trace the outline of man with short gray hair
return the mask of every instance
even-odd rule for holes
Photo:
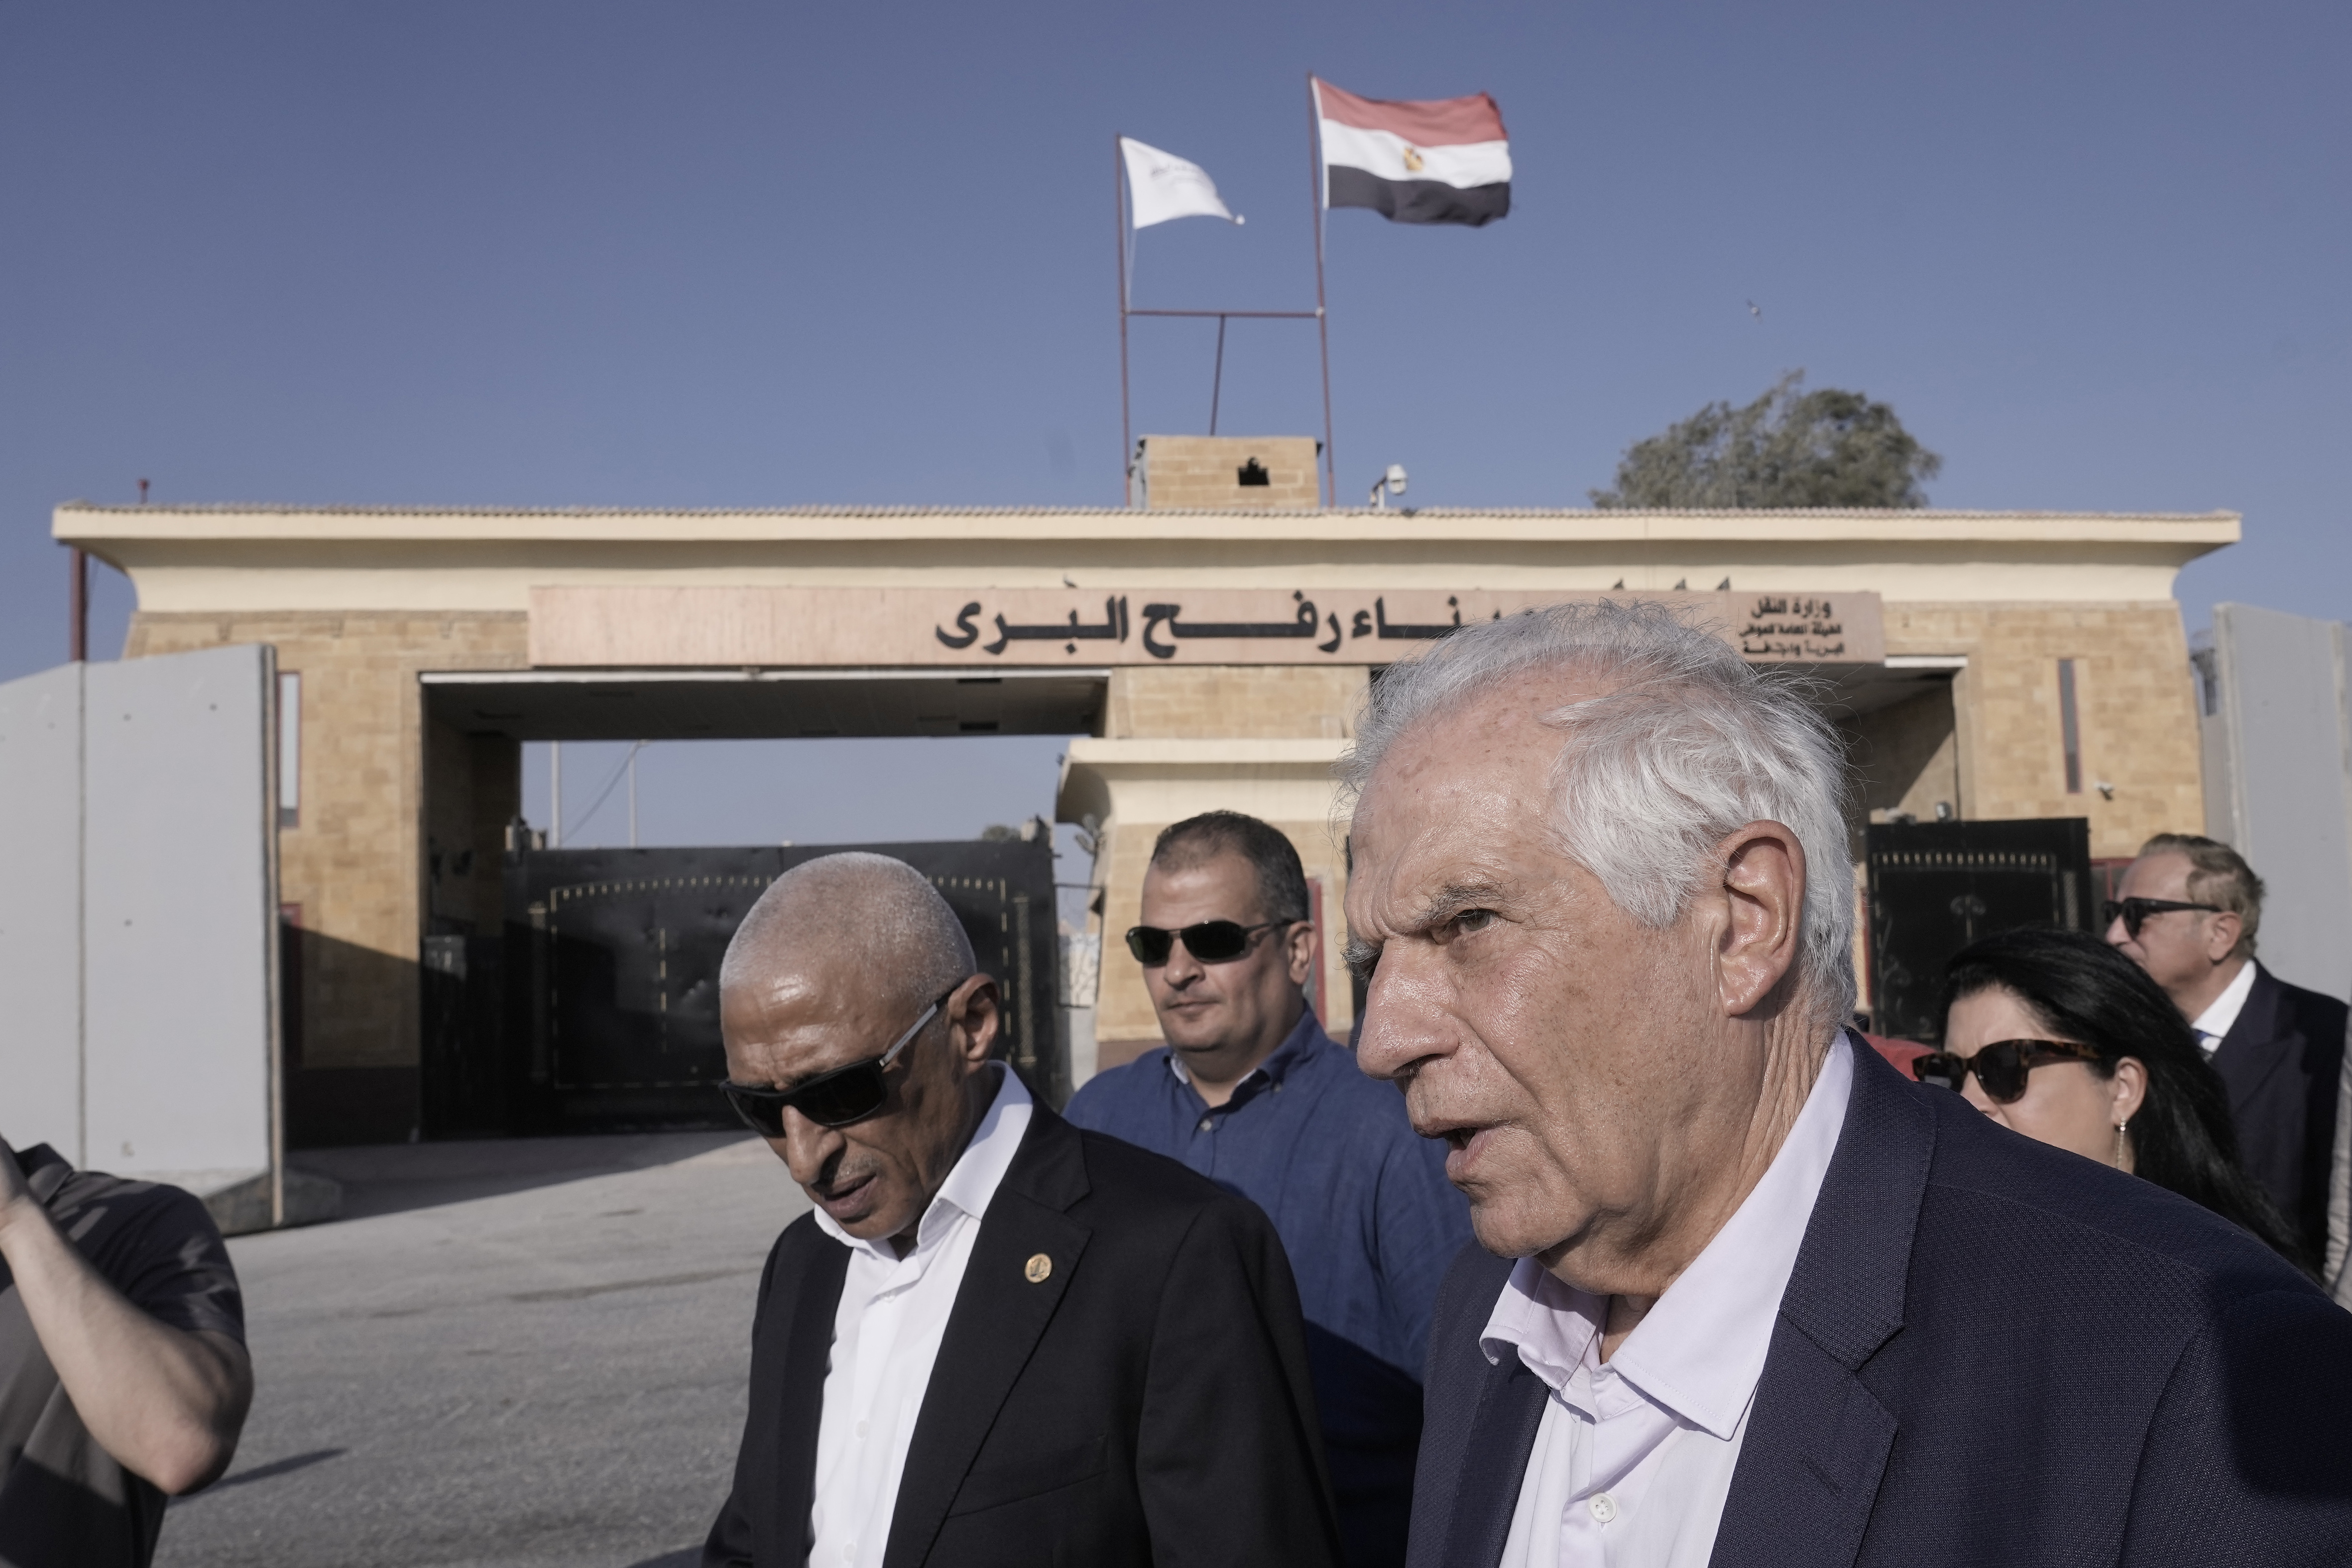
[[[2343,1249],[2329,1246],[2328,1192],[2347,1032],[2347,1007],[2334,998],[2289,984],[2262,967],[2255,955],[2264,893],[2263,881],[2233,847],[2201,835],[2166,833],[2149,839],[2126,871],[2105,912],[2107,941],[2157,979],[2179,1007],[2228,1090],[2243,1166],[2279,1207],[2315,1267]]]
[[[2352,1553],[2352,1322],[2263,1246],[2168,1191],[2002,1130],[1950,1092],[1908,1082],[1841,1028],[1852,1007],[1852,899],[1840,746],[1800,686],[1748,666],[1724,640],[1655,603],[1565,605],[1460,630],[1372,686],[1343,776],[1353,791],[1350,958],[1370,986],[1358,1056],[1366,1071],[1401,1082],[1417,1130],[1444,1139],[1478,1239],[1449,1274],[1432,1331],[1411,1563],[1690,1568],[1712,1563],[2317,1561]]]
[[[1073,1127],[1033,1098],[996,1054],[1001,1016],[994,980],[978,970],[961,924],[919,872],[887,856],[845,852],[809,861],[776,880],[739,927],[720,971],[720,1008],[731,1103],[785,1164],[816,1208],[784,1229],[768,1259],[754,1321],[750,1405],[733,1490],[705,1545],[706,1568],[903,1568],[1050,1563],[1325,1568],[1336,1559],[1331,1510],[1321,1474],[1297,1294],[1277,1236],[1259,1210],[1171,1161]]]

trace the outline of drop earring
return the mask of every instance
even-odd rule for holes
[[[2115,1167],[2121,1171],[2126,1168],[2125,1162],[2127,1151],[2126,1135],[2127,1122],[2120,1122],[2116,1124],[2116,1145],[2114,1160]]]

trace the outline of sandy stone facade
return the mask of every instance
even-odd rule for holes
[[[1318,442],[1300,437],[1150,436],[1140,438],[1139,490],[1143,504],[1153,509],[1191,508],[1314,509],[1319,505]]]
[[[1185,668],[1122,668],[1110,674],[1104,727],[1106,737],[1172,739],[1341,737],[1346,736],[1368,682],[1363,666],[1329,668],[1197,666]]]
[[[2128,858],[2149,835],[2168,831],[2201,831],[2203,807],[2195,700],[2184,629],[2177,602],[2056,605],[2032,602],[1888,605],[1886,616],[1888,652],[1965,655],[1969,664],[1953,678],[1954,736],[1922,762],[1902,798],[1887,804],[1931,821],[1933,799],[1949,799],[1962,819],[2000,819],[2081,816],[2088,819],[2095,858]],[[2074,660],[2080,716],[2082,788],[2068,793],[2062,749],[2058,664]],[[1907,759],[1925,737],[1915,731],[1880,744]],[[1900,766],[1889,770],[1887,781],[1903,777]]]

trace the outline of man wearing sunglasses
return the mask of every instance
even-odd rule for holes
[[[1167,1044],[1084,1085],[1068,1108],[1072,1121],[1170,1155],[1257,1203],[1274,1219],[1298,1281],[1325,1444],[1349,1568],[1402,1563],[1421,1419],[1420,1375],[1430,1313],[1447,1263],[1469,1238],[1467,1207],[1444,1176],[1443,1146],[1414,1134],[1400,1095],[1358,1072],[1349,1051],[1326,1036],[1305,992],[1316,948],[1307,884],[1297,849],[1276,827],[1241,813],[1216,810],[1176,824],[1160,834],[1143,882],[1139,924],[1126,934],[1129,954],[1141,967]]]
[[[2346,1238],[2330,1235],[2329,1192],[2345,1056],[2347,1008],[2333,998],[2281,981],[2254,957],[2263,895],[2263,882],[2235,849],[2196,834],[2164,834],[2149,840],[2126,872],[2106,911],[2106,940],[2149,974],[2174,999],[2228,1089],[2244,1168],[2273,1199],[2314,1259],[2341,1264]]]
[[[953,912],[919,872],[888,857],[852,852],[809,861],[777,880],[749,913],[730,946],[719,980],[730,1103],[782,1159],[815,1209],[784,1228],[769,1258],[754,1317],[750,1405],[733,1489],[704,1548],[705,1568],[915,1568],[1042,1563],[1328,1565],[1336,1560],[1295,1288],[1278,1240],[1260,1211],[1171,1162],[1071,1127],[998,1061],[1000,1000]]]

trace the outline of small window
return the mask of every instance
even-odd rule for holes
[[[1268,486],[1271,482],[1270,472],[1253,455],[1237,471],[1237,484],[1242,486]]]
[[[2065,789],[2068,794],[2080,794],[2084,789],[2075,659],[2058,660],[2058,679]]]
[[[278,679],[278,825],[282,829],[299,827],[300,804],[301,678],[299,672],[280,671]]]

